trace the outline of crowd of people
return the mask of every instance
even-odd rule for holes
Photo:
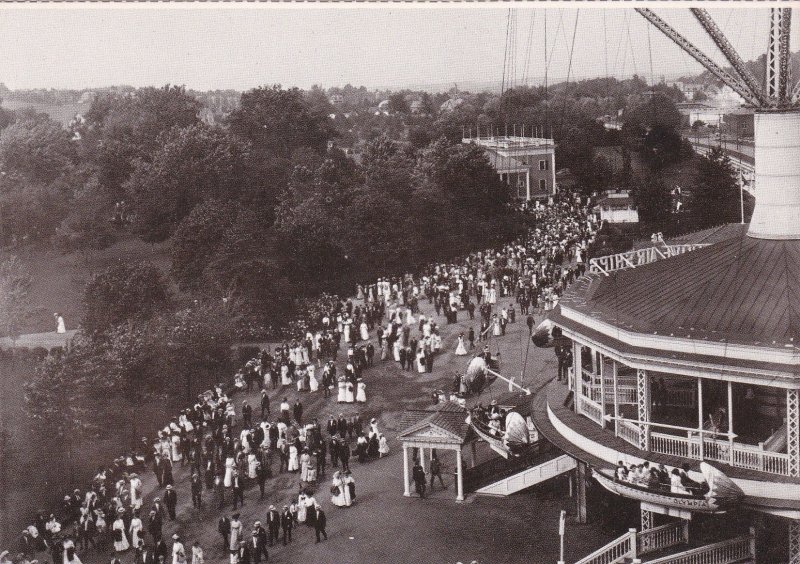
[[[651,466],[648,461],[638,464],[627,466],[619,460],[616,470],[616,479],[621,482],[625,482],[659,492],[686,495],[702,496],[710,490],[706,481],[699,482],[689,477],[688,470],[688,464],[684,464],[681,468],[676,467],[669,470],[663,463]]]
[[[211,492],[215,508],[222,509],[229,502],[234,510],[245,504],[245,490],[258,485],[260,501],[267,497],[266,482],[277,472],[298,474],[298,501],[283,508],[286,518],[270,506],[266,530],[254,522],[253,539],[245,539],[236,514],[219,527],[232,563],[256,561],[277,538],[272,529],[277,522],[289,543],[293,524],[312,523],[320,536],[327,538],[325,513],[314,494],[319,478],[326,475],[326,456],[336,470],[331,481],[331,504],[345,508],[355,501],[355,482],[349,464],[352,453],[363,463],[389,454],[388,442],[374,419],[364,426],[358,414],[331,416],[323,428],[316,418],[307,418],[299,395],[291,405],[286,390],[334,396],[339,404],[366,404],[366,371],[378,362],[397,362],[405,372],[432,373],[435,355],[442,350],[441,329],[436,318],[420,312],[419,301],[426,298],[449,325],[465,313],[472,322],[478,310],[481,324],[459,336],[455,352],[464,356],[489,334],[503,336],[507,324],[516,321],[516,304],[531,326],[533,309],[550,310],[566,287],[584,268],[582,257],[594,234],[587,210],[568,198],[556,204],[527,209],[537,225],[524,237],[500,248],[473,253],[453,263],[431,265],[420,273],[386,278],[358,287],[355,299],[334,300],[331,309],[303,322],[306,332],[272,349],[266,348],[237,372],[230,387],[220,384],[198,397],[196,403],[174,416],[153,441],[143,438],[139,447],[118,458],[112,467],[99,469],[89,487],[66,495],[59,515],[40,513],[23,534],[16,562],[32,562],[36,554],[48,550],[53,564],[80,564],[79,552],[92,548],[113,552],[112,562],[132,550],[135,562],[203,563],[203,550],[197,543],[189,548],[177,534],[170,550],[161,531],[165,519],[178,520],[174,465],[188,466],[191,474],[191,496],[194,507],[205,507],[204,495]],[[151,468],[162,492],[145,510],[141,474]],[[236,409],[232,395],[260,387],[259,421],[245,400]],[[284,397],[273,415],[270,392]],[[344,344],[346,358],[338,358]],[[0,562],[9,561],[7,551]]]

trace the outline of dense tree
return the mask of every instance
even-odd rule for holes
[[[707,156],[699,158],[698,170],[695,184],[692,191],[690,211],[698,228],[717,225],[724,223],[736,222],[740,220],[740,192],[736,179],[734,170],[726,154],[720,148],[714,148]]]
[[[170,301],[169,291],[161,273],[153,264],[145,262],[119,263],[102,271],[92,277],[85,288],[84,297],[84,306],[85,310],[82,326],[89,335],[103,335],[116,326],[129,320],[146,319],[166,308]]]
[[[0,335],[8,336],[13,340],[18,336],[21,327],[33,312],[33,306],[30,299],[30,291],[33,279],[16,256],[10,256],[0,261]]]
[[[160,134],[173,128],[185,128],[199,123],[200,103],[182,87],[167,85],[161,88],[148,87],[139,89],[132,93],[110,93],[97,96],[85,116],[85,122],[75,127],[81,138],[81,148],[85,159],[93,163],[97,169],[101,186],[111,194],[121,199],[123,185],[133,170],[137,159],[147,160],[150,153],[159,147],[158,139]]]
[[[83,254],[86,264],[90,264],[89,257],[92,251],[98,250],[108,247],[116,240],[117,232],[113,225],[110,211],[113,207],[107,195],[99,188],[96,177],[92,177],[90,181],[76,192],[72,199],[66,216],[56,230],[53,237],[54,244],[64,252],[79,252]]]
[[[189,215],[180,223],[173,236],[171,245],[172,275],[182,288],[195,290],[199,287],[204,270],[214,257],[222,242],[225,234],[234,224],[240,209],[237,203],[211,199],[195,207]]]
[[[672,209],[672,198],[668,186],[656,175],[648,175],[643,181],[639,182],[633,191],[633,197],[637,207],[640,221],[648,223],[659,223],[664,221],[670,217]]]
[[[388,99],[388,110],[393,113],[407,114],[410,113],[410,107],[405,95],[401,92],[397,92],[390,95]]]
[[[252,143],[254,151],[261,155],[266,154],[281,158],[288,159],[294,150],[303,147],[310,147],[321,153],[325,151],[333,132],[328,115],[320,108],[311,106],[301,90],[296,88],[284,89],[277,85],[272,87],[259,87],[242,94],[240,107],[229,116],[230,131]]]
[[[12,124],[0,131],[0,170],[12,174],[16,174],[35,182],[48,183],[69,172],[75,164],[76,153],[68,131],[45,114],[24,113]]]
[[[207,199],[216,198],[235,198],[244,181],[248,146],[225,132],[203,124],[181,128],[175,128],[163,133],[159,137],[160,148],[153,152],[149,160],[139,160],[125,186],[135,215],[134,228],[143,239],[149,241],[161,241],[167,238],[183,218],[187,216],[196,205]]]

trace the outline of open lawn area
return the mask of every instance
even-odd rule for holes
[[[15,251],[32,276],[31,304],[34,310],[33,315],[21,329],[21,333],[41,333],[55,330],[54,312],[60,312],[64,318],[68,329],[78,328],[82,314],[82,299],[85,285],[93,274],[117,262],[149,261],[166,271],[170,268],[170,262],[166,246],[162,244],[156,245],[145,243],[138,239],[131,238],[120,241],[105,249],[84,254],[78,253],[64,254],[52,249],[44,249],[33,247],[25,248]]]

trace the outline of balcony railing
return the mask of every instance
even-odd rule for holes
[[[723,541],[689,550],[684,552],[648,561],[649,564],[728,564],[745,561],[755,561],[754,534],[751,530],[750,534]]]
[[[656,453],[691,459],[721,462],[735,467],[761,471],[786,476],[788,475],[788,454],[766,451],[762,447],[706,436],[701,441],[697,431],[688,431],[686,437],[670,434],[651,432],[650,437],[650,450]],[[621,437],[631,442],[628,437]]]
[[[611,272],[624,269],[633,268],[678,255],[703,247],[708,245],[697,243],[695,244],[685,244],[669,245],[665,244],[659,247],[650,247],[616,254],[593,258],[589,260],[589,268],[590,272],[603,274],[607,275]]]
[[[640,434],[638,424],[623,420],[617,422],[617,435],[625,440],[625,441],[638,448],[639,446]]]
[[[601,407],[598,403],[593,401],[589,398],[579,394],[578,399],[578,409],[580,414],[584,415],[598,424],[602,426],[604,424]]]

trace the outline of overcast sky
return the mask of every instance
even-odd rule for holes
[[[349,83],[373,88],[440,84],[444,90],[455,83],[502,81],[509,6],[443,5],[346,5],[321,7],[310,5],[171,5],[104,6],[24,5],[0,6],[0,81],[12,88],[82,88],[126,84],[135,86],[177,84],[200,90],[230,88],[243,90],[264,84],[280,83],[286,86],[339,86]],[[517,6],[514,10],[516,26],[516,81],[542,82],[546,50],[551,58],[548,73],[550,82],[564,81],[568,73],[570,47],[577,17],[577,29],[570,77],[628,76],[635,71],[649,79],[698,72],[703,69],[653,28],[627,5],[618,7],[569,9]],[[721,8],[709,11],[746,60],[765,50],[768,9]],[[654,10],[709,53],[716,53],[687,9],[654,6]],[[799,49],[797,24],[793,32],[793,50]],[[545,20],[547,28],[547,50],[544,38]]]

